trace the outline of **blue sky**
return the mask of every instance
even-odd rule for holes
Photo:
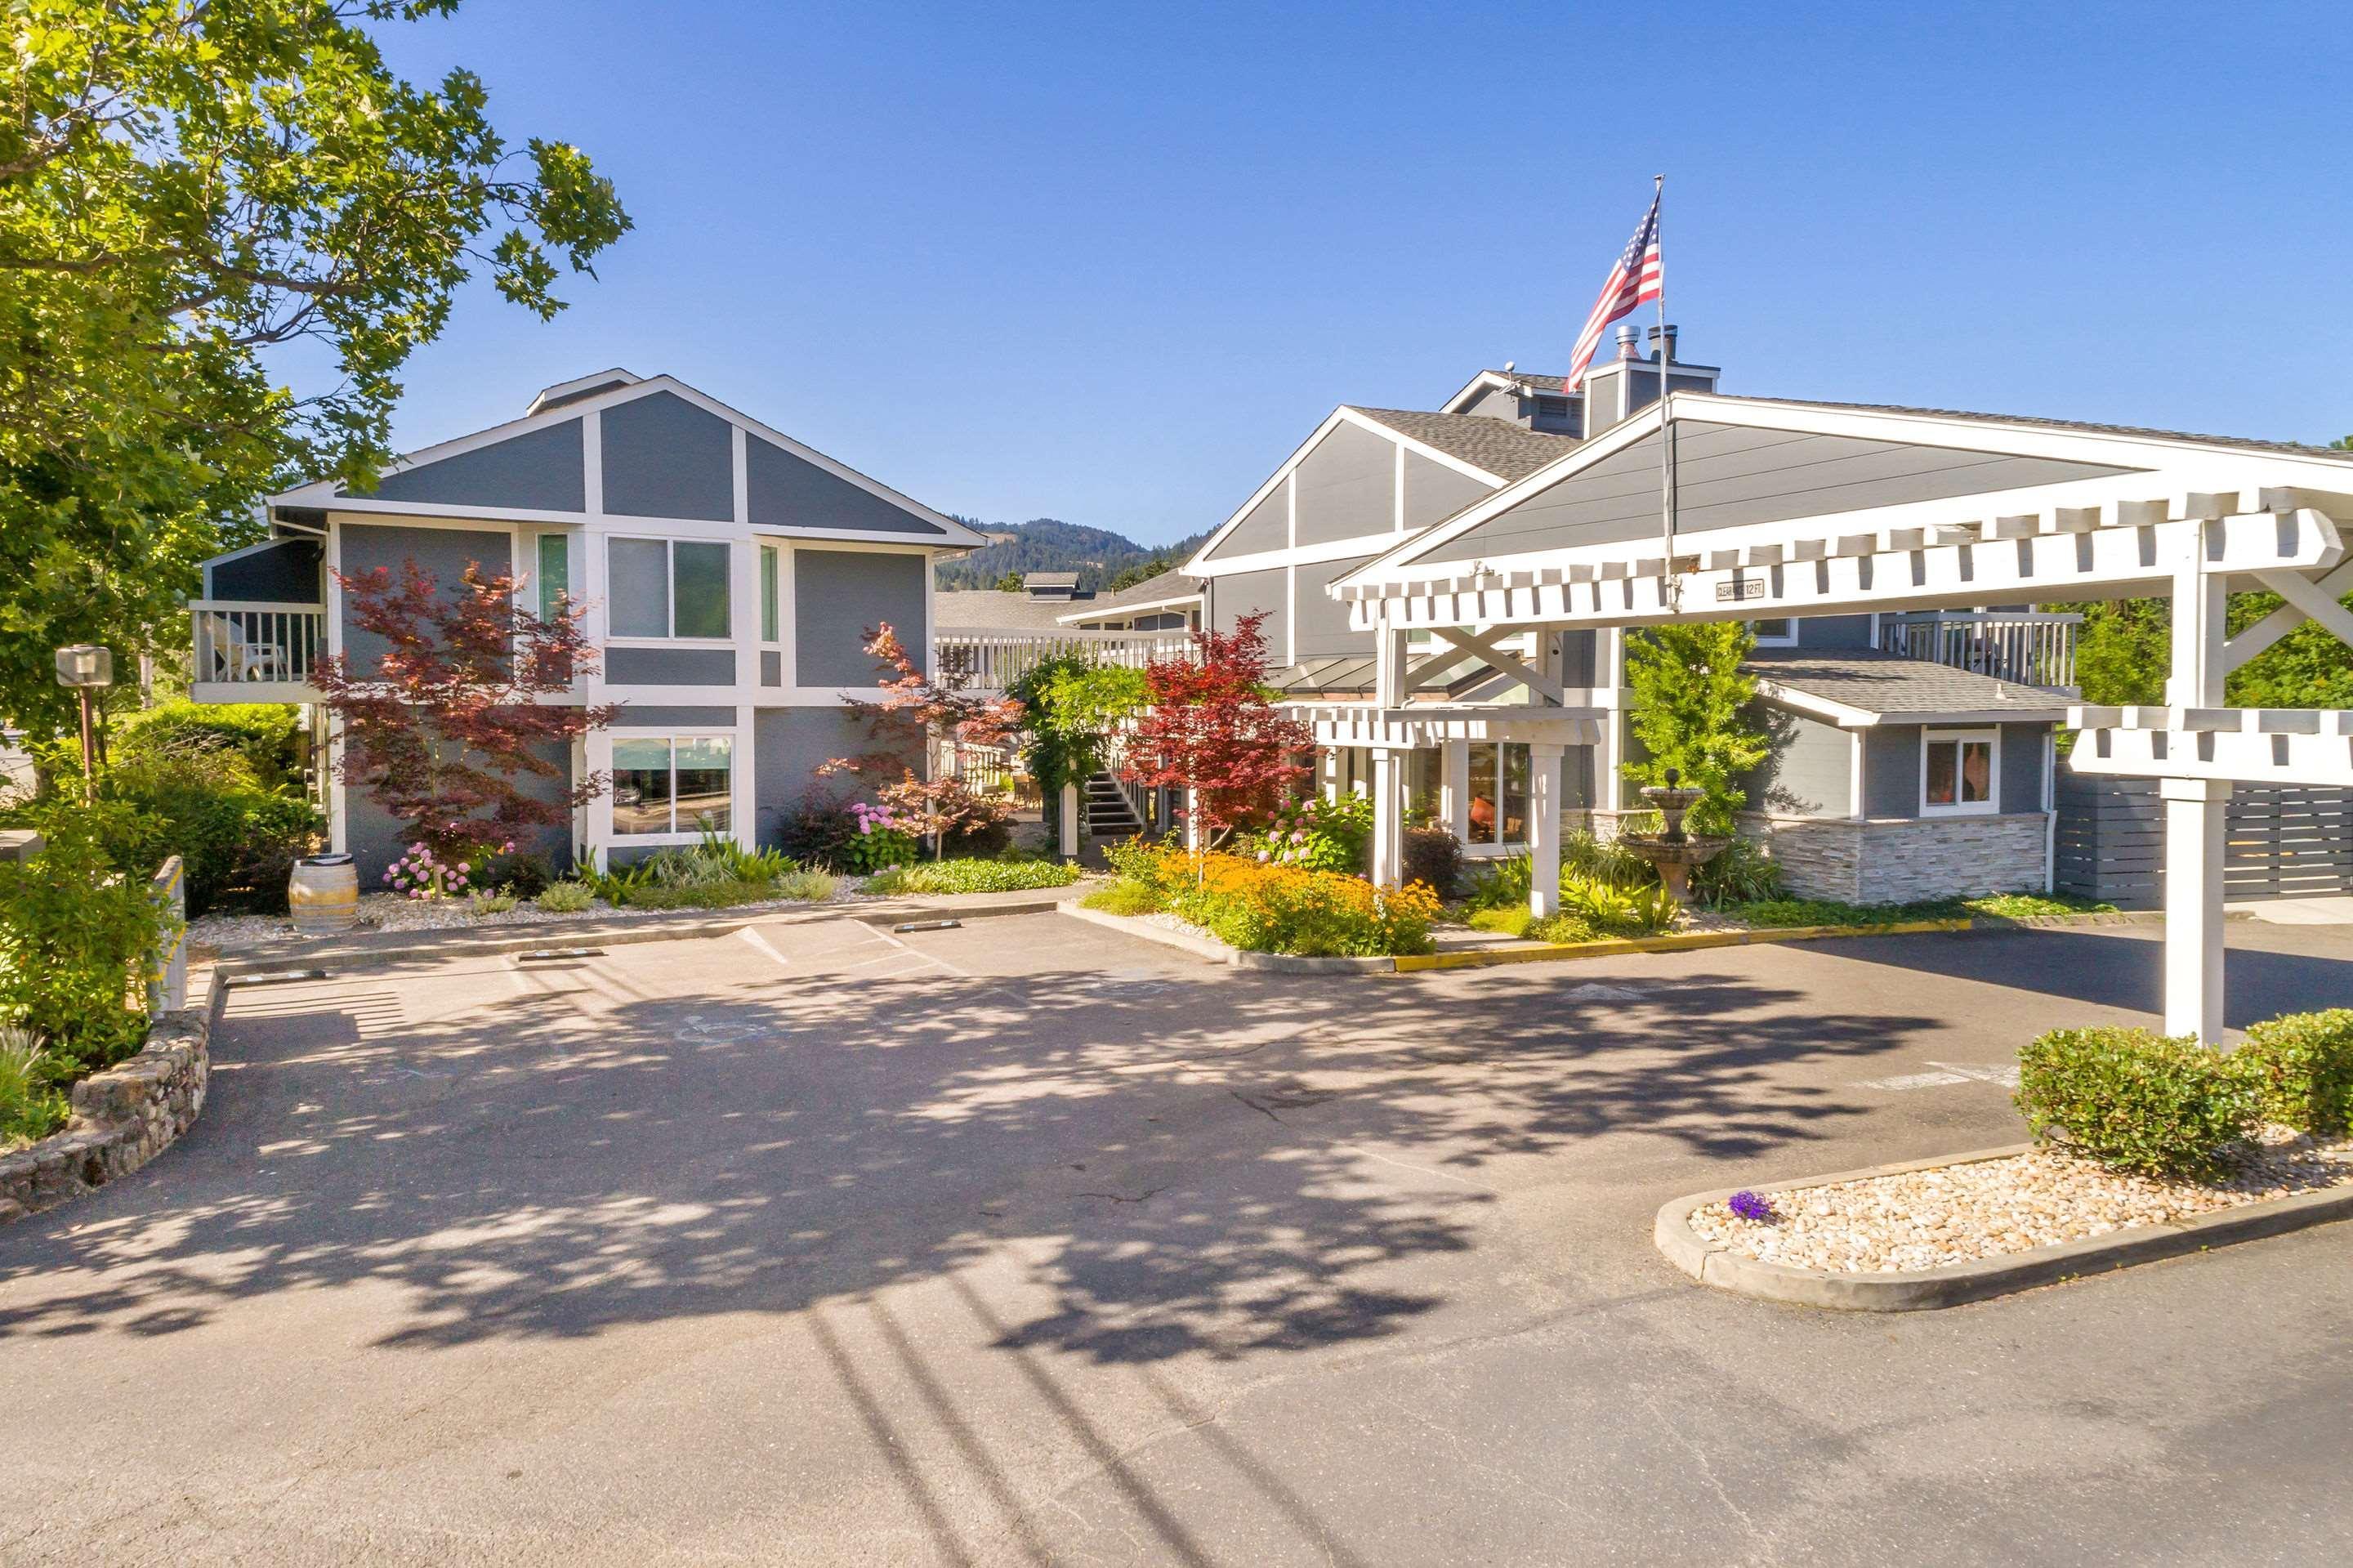
[[[672,374],[935,506],[1002,522],[1049,514],[1163,542],[1220,522],[1336,402],[1429,408],[1483,365],[1558,367],[1607,268],[1664,172],[1669,299],[1687,357],[1725,366],[1725,391],[2010,411],[2319,441],[2353,431],[2353,206],[2345,199],[2352,52],[2341,6],[1978,5],[1924,21],[1908,6],[643,5],[591,0],[472,0],[455,18],[383,32],[396,68],[422,78],[461,63],[484,77],[503,131],[575,140],[613,177],[638,226],[548,325],[470,290],[441,342],[411,361],[396,438],[412,448],[517,416],[536,387],[611,365]]]

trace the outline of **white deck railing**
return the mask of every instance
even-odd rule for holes
[[[2073,613],[2033,612],[1936,612],[1883,615],[1880,623],[1880,647],[1885,652],[1966,670],[2017,683],[2067,690],[2075,689],[2075,641],[2082,617]]]
[[[1193,646],[1189,634],[1111,631],[995,632],[954,630],[934,633],[934,667],[944,680],[969,690],[1003,691],[1038,663],[1074,653],[1104,664],[1140,667],[1154,660],[1185,657]]]
[[[324,607],[248,601],[190,600],[194,642],[193,679],[198,683],[298,683],[307,682],[320,657],[324,641]]]

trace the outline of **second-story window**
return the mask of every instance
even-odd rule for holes
[[[563,534],[540,534],[537,542],[538,586],[538,615],[543,620],[553,621],[567,611],[569,588],[569,538]]]
[[[624,638],[724,639],[731,635],[728,582],[729,546],[723,542],[615,537],[608,540],[608,592],[610,635]]]
[[[761,639],[765,643],[777,643],[780,635],[779,554],[777,547],[765,545],[759,547],[759,574],[761,602]]]

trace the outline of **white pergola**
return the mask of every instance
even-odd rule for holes
[[[1961,455],[2094,475],[2014,488],[1831,510],[1586,544],[1576,527],[1496,529],[1493,554],[1480,554],[1482,530],[1660,430],[1657,408],[1335,582],[1355,627],[1375,634],[1383,694],[1398,692],[1409,633],[1427,627],[1449,643],[1483,645],[1512,630],[1622,629],[1675,621],[1867,613],[1986,604],[2170,596],[2174,649],[2165,708],[2075,709],[2077,770],[2158,778],[2167,807],[2166,1029],[2213,1042],[2221,1039],[2224,805],[2235,782],[2288,782],[2353,787],[2353,713],[2229,709],[2222,699],[2225,674],[2309,619],[2353,644],[2353,619],[2336,602],[2353,584],[2337,518],[2353,518],[2353,463],[2298,449],[1894,410],[1843,410],[1675,394],[1670,416],[1768,435],[1819,439],[1843,461],[1895,468],[1884,452],[1934,452],[1947,470],[1965,468]],[[2224,596],[2234,588],[2269,588],[2287,602],[2276,614],[2225,641]],[[1756,473],[1678,479],[1686,501],[1711,484],[1757,491]],[[1540,846],[1537,887],[1556,882],[1556,808],[1548,875]],[[1559,760],[1555,747],[1540,793],[1557,802]],[[1394,787],[1376,792],[1376,820],[1398,815]],[[1598,720],[1616,705],[1614,692],[1586,715]],[[1886,481],[1854,481],[1849,502]]]

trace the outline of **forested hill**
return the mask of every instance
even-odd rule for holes
[[[963,557],[941,562],[936,569],[936,583],[943,588],[990,588],[1007,575],[1040,571],[1076,571],[1083,588],[1102,589],[1132,574],[1134,578],[1183,563],[1199,544],[1206,533],[1164,546],[1146,546],[1112,531],[1043,517],[1019,524],[987,524],[966,516],[958,519],[992,538],[991,544]]]

